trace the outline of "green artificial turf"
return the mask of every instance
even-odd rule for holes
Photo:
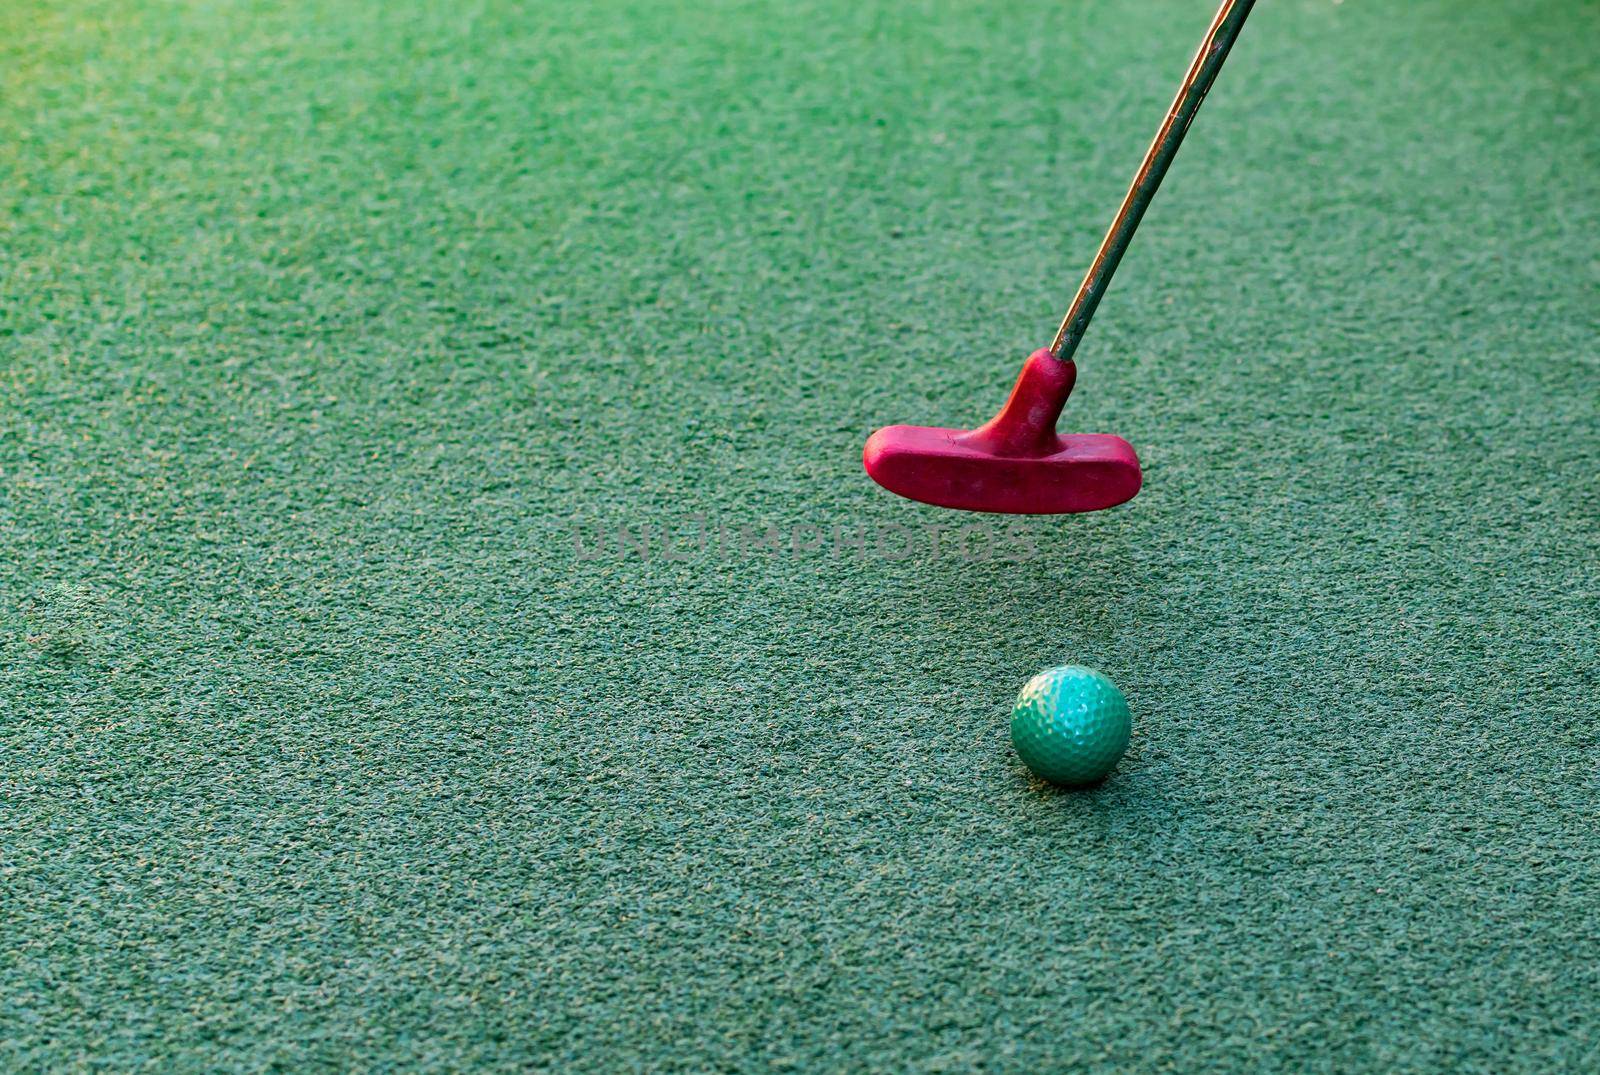
[[[1600,476],[1599,8],[1584,0],[1273,0],[1258,7],[1090,332],[1064,427],[1124,434],[1146,461],[1145,490],[1120,509],[1023,525],[900,557],[897,542],[969,520],[893,498],[861,473],[860,444],[879,423],[976,424],[1051,331],[1211,12],[1211,0],[512,2],[10,0],[0,18],[0,1070],[1055,1071],[1059,1070],[1594,1071],[1600,1064]],[[1067,661],[1103,669],[1133,706],[1134,746],[1100,790],[1060,794],[1029,781],[1007,741],[1009,701],[1031,673]]]

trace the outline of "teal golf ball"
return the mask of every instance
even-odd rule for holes
[[[1126,750],[1131,736],[1131,716],[1124,696],[1111,680],[1097,671],[1079,666],[1060,666],[1037,674],[1021,689],[1011,713],[1011,734],[1015,750],[1030,770],[1044,780],[1069,788],[1094,784],[1110,773]]]

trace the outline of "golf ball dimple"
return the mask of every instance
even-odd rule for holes
[[[1015,749],[1028,768],[1042,779],[1067,787],[1080,787],[1099,782],[1113,769],[1126,750],[1131,734],[1131,718],[1124,695],[1105,675],[1081,666],[1060,666],[1037,674],[1021,689],[1011,713],[1011,734]]]

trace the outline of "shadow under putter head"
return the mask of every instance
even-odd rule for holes
[[[910,499],[961,510],[1021,514],[1072,513],[1108,508],[1133,498],[1143,480],[1137,455],[1125,439],[1109,434],[1056,434],[1056,422],[1074,384],[1076,372],[1072,357],[1116,268],[1255,0],[1224,0],[1051,345],[1029,356],[1008,401],[992,421],[973,430],[893,425],[876,431],[866,443],[863,459],[868,474],[883,487]]]
[[[1097,510],[1125,502],[1137,493],[1143,480],[1136,452],[1126,440],[1113,434],[1057,434],[1055,424],[1075,382],[1076,366],[1041,348],[1028,358],[1006,404],[991,421],[973,430],[897,425],[879,429],[866,442],[863,459],[867,472],[878,484],[906,498],[955,509],[1014,514],[1076,513]]]

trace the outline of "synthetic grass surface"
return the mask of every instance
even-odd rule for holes
[[[1026,352],[1046,341],[1210,14],[1211,0],[963,3],[187,3],[12,0],[0,14],[0,1069],[1070,1070],[1593,1070],[1600,1061],[1600,734],[1596,733],[1600,531],[1598,8],[1576,0],[1260,4],[1090,332],[1064,427],[1125,434],[1148,466],[1142,495],[1107,514],[1029,522],[988,559],[894,544],[966,520],[891,498],[860,473],[862,439],[887,421],[971,425],[996,409]],[[1040,667],[1072,661],[1103,669],[1127,692],[1136,722],[1130,756],[1099,791],[1062,795],[1029,782],[1006,740],[1011,696]],[[651,548],[597,546],[624,526]]]

